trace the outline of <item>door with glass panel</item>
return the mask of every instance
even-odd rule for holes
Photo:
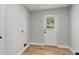
[[[44,33],[45,45],[56,45],[57,43],[57,16],[53,15],[46,15],[44,19]]]

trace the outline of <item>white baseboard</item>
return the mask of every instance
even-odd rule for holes
[[[44,43],[42,43],[30,42],[31,45],[44,45]]]
[[[69,49],[73,52],[74,56],[76,51],[72,48],[70,47]]]
[[[59,48],[67,48],[72,51],[73,54],[75,54],[75,50],[72,48],[68,46],[62,45],[58,45]]]
[[[30,42],[31,45],[41,45],[45,46],[43,45],[52,46],[58,46],[55,44],[48,44],[42,43]]]
[[[72,48],[69,49],[74,52],[73,53],[75,56],[75,53],[79,53],[79,51]]]
[[[56,45],[60,48],[71,48],[69,46],[63,45]]]
[[[57,44],[46,44],[44,45],[51,46],[57,46]]]
[[[34,45],[41,45],[42,46],[46,44],[42,43],[31,42],[27,44],[27,46],[22,49],[17,55],[21,55],[31,44]],[[56,45],[60,48],[66,48],[70,49],[73,53],[74,54],[76,53],[74,52],[79,52],[79,51],[76,51],[72,48],[68,46],[62,45]]]
[[[30,43],[28,43],[27,46],[22,49],[17,55],[21,55],[30,45]]]

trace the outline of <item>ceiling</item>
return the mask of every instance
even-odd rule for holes
[[[56,8],[67,7],[71,5],[67,4],[26,4],[25,6],[31,11],[36,11],[40,10],[51,9]]]

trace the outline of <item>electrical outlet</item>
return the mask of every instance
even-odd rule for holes
[[[24,47],[27,45],[25,42]]]

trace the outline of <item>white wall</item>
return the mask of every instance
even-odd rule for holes
[[[71,12],[71,46],[74,50],[79,52],[79,5],[72,5],[70,10]]]
[[[70,21],[69,8],[58,8],[56,9],[44,10],[31,12],[30,19],[31,20],[30,23],[31,27],[30,25],[30,38],[31,42],[44,43],[43,33],[44,31],[44,24],[43,26],[44,22],[44,17],[47,15],[58,15],[58,22],[59,20],[58,27],[58,44],[61,45],[68,45],[69,47],[70,43],[70,25],[69,27],[70,23],[69,24]]]
[[[2,36],[2,39],[0,39],[0,54],[4,54],[4,5],[0,4],[0,36]]]
[[[12,5],[8,4],[10,5],[5,5],[5,39],[6,37],[5,42],[5,53],[8,54],[16,54],[21,51],[24,47],[24,44],[25,42],[28,43],[29,37],[29,30],[28,32],[29,28],[29,13],[27,9],[25,9],[27,8],[23,6],[25,5],[18,5],[14,4],[16,5],[12,4],[14,5],[10,4]],[[24,33],[21,33],[21,30],[24,30]]]

